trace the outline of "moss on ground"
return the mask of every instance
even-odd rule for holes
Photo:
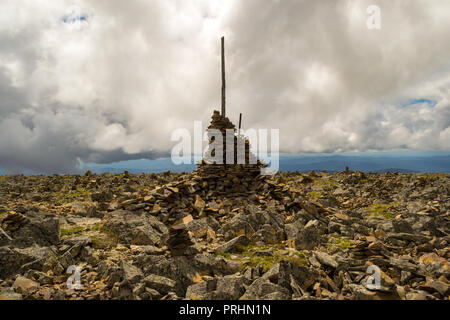
[[[424,174],[419,174],[418,177],[421,177],[427,179],[433,180],[437,179],[438,180],[445,177],[445,174],[441,173],[422,173]]]
[[[100,227],[100,224],[94,224],[96,225],[82,226],[76,226],[72,228],[61,228],[61,236],[70,236],[82,233],[86,233],[91,239],[93,248],[96,249],[110,249],[116,247],[118,240],[118,236],[114,232],[109,229],[105,227]]]
[[[306,266],[308,254],[304,252],[297,251],[293,251],[293,255],[287,255],[280,251],[285,248],[283,244],[275,245],[269,245],[259,246],[254,244],[250,244],[250,245],[243,247],[241,253],[216,253],[216,255],[225,257],[225,259],[237,261],[244,262],[242,269],[248,266],[252,267],[261,266],[263,271],[264,272],[268,271],[273,265],[282,261],[290,261],[298,263],[300,265]],[[271,250],[273,255],[258,255],[257,252],[260,251],[264,251],[267,250]]]
[[[368,213],[369,216],[376,217],[384,219],[392,219],[396,216],[389,210],[395,207],[399,205],[396,203],[392,203],[390,204],[374,204],[370,206],[365,209]]]
[[[96,249],[110,249],[116,247],[118,243],[118,237],[114,232],[109,229],[105,227],[99,227],[97,226],[98,233],[90,236],[92,243],[93,248]]]
[[[333,235],[330,235],[326,244],[328,250],[331,250],[336,247],[344,250],[354,246],[355,242],[354,240],[346,237],[342,237]]]
[[[308,193],[309,197],[315,199],[321,199],[319,198],[323,197],[323,193],[319,191],[312,191]]]
[[[86,228],[85,227],[77,226],[76,227],[68,229],[61,228],[60,230],[61,236],[68,236],[80,233],[84,231],[85,231]]]
[[[87,189],[85,188],[79,187],[75,190],[63,190],[67,188],[63,188],[61,191],[55,192],[53,194],[53,198],[54,198],[58,201],[64,203],[69,203],[77,201],[82,201],[80,202],[86,201],[90,199],[91,192]]]
[[[290,176],[282,178],[283,181],[286,182],[293,181],[300,178],[302,176]]]
[[[335,181],[330,177],[325,177],[327,178],[314,178],[312,184],[315,185],[321,186],[327,188],[329,188],[340,185],[339,184],[339,183]]]

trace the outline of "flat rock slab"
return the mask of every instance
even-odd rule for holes
[[[148,214],[123,210],[118,210],[110,213],[108,216],[104,226],[115,234],[120,242],[124,244],[143,245],[151,245],[159,247],[163,246],[167,240],[168,236],[168,228],[156,218]]]
[[[241,235],[216,248],[215,252],[217,253],[221,253],[238,252],[242,251],[242,248],[246,246],[250,243],[250,241],[245,235]]]

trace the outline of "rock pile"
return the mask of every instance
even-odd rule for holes
[[[223,140],[222,164],[218,164],[215,160],[215,154],[216,150],[212,146],[216,138],[210,131],[208,131],[210,150],[205,157],[198,165],[197,173],[211,188],[211,190],[230,192],[234,191],[243,193],[252,188],[250,187],[261,172],[261,168],[268,166],[255,157],[255,156],[250,150],[250,145],[249,140],[242,135],[236,133],[235,125],[226,117],[221,116],[219,111],[214,111],[211,123],[207,130],[216,129],[222,134]],[[233,145],[228,145],[226,140],[227,134],[227,130],[233,130]],[[231,155],[234,158],[231,162],[227,160],[227,155]],[[258,180],[264,179],[262,177]]]
[[[0,177],[0,299],[303,299],[450,299],[450,176],[446,174],[373,174],[348,171],[331,174],[327,172],[285,172],[252,182],[242,194],[233,189],[228,192],[221,179],[210,183],[197,172],[185,174],[164,173],[134,175],[130,173],[116,175],[48,176],[35,177],[15,176]],[[67,272],[71,266],[77,267],[81,277],[81,289],[70,288],[67,281],[72,274]],[[374,281],[374,270],[378,272],[379,284]]]

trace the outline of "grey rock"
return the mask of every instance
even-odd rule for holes
[[[314,254],[317,260],[323,265],[331,267],[335,269],[338,267],[338,263],[333,257],[328,254],[324,252],[318,251],[314,251]]]
[[[165,244],[168,237],[168,230],[166,226],[153,216],[143,213],[122,210],[118,210],[110,213],[104,226],[113,232],[118,237],[119,241],[125,244],[144,245],[152,245],[160,247]]]
[[[392,222],[393,227],[395,232],[398,233],[410,233],[410,234],[414,232],[412,227],[411,226],[406,220],[402,219],[394,219]]]
[[[304,226],[303,225],[302,221],[299,219],[292,223],[286,224],[285,223],[284,229],[285,227],[285,232],[288,239],[295,239],[297,236],[302,230]]]
[[[250,241],[245,235],[241,235],[216,248],[215,252],[218,253],[239,252],[241,252],[243,247],[247,246],[250,242]]]
[[[141,270],[130,263],[126,262],[127,261],[122,260],[120,264],[121,269],[122,267],[123,273],[123,279],[127,281],[131,284],[133,284],[137,283],[143,278],[143,274]]]
[[[92,201],[103,202],[108,202],[112,200],[113,198],[113,193],[109,190],[102,190],[104,191],[95,192],[91,194],[91,197]]]
[[[218,294],[214,297],[224,300],[234,300],[238,299],[244,294],[245,290],[244,284],[246,283],[246,278],[241,275],[227,275],[229,276],[222,277],[217,280],[217,284],[216,291]]]
[[[205,228],[205,227],[209,227],[215,231],[217,231],[220,227],[220,225],[218,221],[212,216],[208,216],[200,219],[195,219],[188,223],[187,226],[187,230],[189,231],[193,231]]]
[[[311,250],[315,248],[321,241],[322,236],[325,232],[324,227],[318,220],[310,220],[305,226],[302,232],[298,233],[295,239],[295,247],[298,249],[307,250]]]
[[[262,270],[261,266],[256,266],[258,267],[248,267],[244,270],[243,274],[247,282],[251,283],[252,282],[261,276],[262,272]]]
[[[211,280],[208,280],[193,284],[188,287],[186,291],[186,296],[185,294],[186,299],[195,300],[204,300],[211,299],[211,294],[217,287],[217,278],[215,278]]]
[[[227,260],[222,257],[214,257],[213,255],[205,254],[199,254],[194,257],[193,263],[196,269],[203,273],[210,274],[217,274],[224,275],[233,274],[239,271],[239,270],[243,264],[243,262]]]
[[[3,228],[8,234],[13,239],[11,243],[14,247],[25,248],[34,245],[45,246],[49,246],[58,244],[60,240],[60,232],[59,219],[55,214],[44,213],[28,212],[21,217],[23,219],[15,230],[9,232],[7,229]]]
[[[71,203],[72,209],[74,214],[77,215],[84,217],[98,217],[97,212],[97,208],[94,203],[90,202],[84,202],[76,201]]]
[[[275,244],[279,243],[284,240],[285,240],[285,234],[282,229],[276,228],[271,225],[267,224],[265,224],[262,228],[252,235],[251,240],[252,242],[256,242],[261,241],[265,243],[271,244]]]
[[[177,282],[168,278],[153,274],[152,274],[148,276],[143,280],[146,285],[147,286],[154,289],[163,294],[167,294],[173,290],[174,290],[176,283]]]
[[[0,247],[0,278],[5,279],[14,274],[21,272],[25,272],[30,269],[41,270],[46,260],[52,253],[50,249],[37,246],[32,246],[30,247],[21,249],[21,248]]]
[[[291,296],[289,290],[282,286],[272,283],[268,279],[261,277],[253,282],[246,290],[244,295],[239,299],[244,300],[249,300],[270,299],[276,297],[279,299],[287,299]]]
[[[274,264],[261,278],[270,280],[271,282],[279,285],[287,289],[292,293],[294,291],[291,285],[291,276],[296,282],[299,286],[305,290],[314,283],[314,275],[307,267],[301,266],[295,262],[283,260],[278,263]]]

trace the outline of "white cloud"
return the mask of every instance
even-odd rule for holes
[[[240,1],[198,0],[122,1],[100,0],[59,1],[5,0],[0,6],[0,167],[12,172],[28,169],[50,172],[76,170],[77,161],[112,161],[157,156],[171,150],[170,133],[178,127],[192,128],[194,120],[209,121],[213,108],[217,109],[220,103],[219,40],[224,33],[227,38],[228,114],[234,122],[243,111],[245,127],[280,128],[281,150],[292,152],[327,152],[400,148],[423,149],[449,149],[450,103],[450,44],[448,40],[450,3],[445,0],[375,1],[381,8],[382,30],[371,31],[366,28],[366,8],[374,1],[321,1],[291,0],[275,1],[253,0]],[[84,20],[81,28],[72,28],[62,21],[73,4],[79,6]],[[429,99],[437,102],[434,108],[427,104],[403,105],[413,99]]]

